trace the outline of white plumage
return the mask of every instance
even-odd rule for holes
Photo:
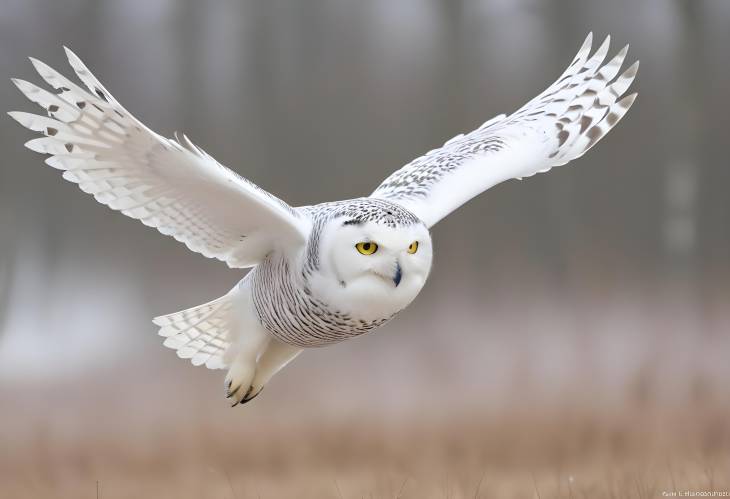
[[[467,201],[496,184],[514,178],[528,177],[579,158],[599,141],[626,113],[636,98],[636,93],[622,98],[637,73],[638,61],[615,79],[628,51],[628,45],[605,65],[601,65],[608,52],[610,37],[606,39],[590,58],[592,37],[590,33],[566,71],[546,90],[509,116],[501,115],[491,119],[475,130],[465,135],[459,135],[395,172],[376,189],[372,196],[397,202],[414,213],[430,227]]]
[[[227,294],[222,297],[202,305],[168,315],[155,318],[153,322],[160,327],[159,335],[166,338],[163,344],[167,347],[176,350],[180,358],[190,358],[193,365],[204,365],[210,369],[219,369],[225,367],[225,354],[230,345],[228,328],[232,321],[232,308],[234,304],[232,297]]]
[[[45,135],[25,143],[32,150],[51,155],[45,161],[98,201],[184,243],[189,249],[237,268],[254,267],[232,291],[215,301],[154,319],[167,346],[196,365],[228,369],[225,392],[235,405],[255,398],[271,377],[307,347],[326,345],[368,332],[387,322],[417,296],[429,275],[433,247],[428,228],[476,195],[505,180],[530,176],[578,158],[592,147],[626,114],[637,94],[623,96],[637,73],[638,62],[617,76],[627,53],[627,46],[606,64],[608,37],[592,56],[590,34],[572,62],[556,82],[513,114],[497,116],[470,133],[459,135],[393,173],[369,197],[294,208],[222,165],[183,135],[168,140],[147,128],[118,103],[75,54],[66,49],[70,64],[87,89],[81,88],[40,61],[31,60],[39,74],[57,93],[52,93],[24,80],[12,80],[30,100],[45,108],[48,117],[18,111],[9,114],[22,125]]]
[[[297,212],[275,197],[221,165],[182,135],[178,141],[167,139],[150,130],[124,109],[86,68],[74,53],[66,49],[70,63],[92,94],[79,87],[42,62],[30,59],[41,77],[59,93],[54,95],[28,82],[12,80],[30,99],[46,108],[50,117],[12,111],[11,116],[28,128],[44,133],[47,137],[32,140],[26,144],[31,150],[52,155],[45,163],[64,171],[63,178],[78,184],[83,191],[93,195],[97,201],[155,228],[185,244],[193,251],[224,261],[231,267],[246,267],[254,265],[274,246],[302,242],[307,236],[307,221],[297,216]]]

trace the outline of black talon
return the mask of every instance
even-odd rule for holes
[[[263,390],[263,388],[262,387],[259,391],[252,396],[249,397],[250,389],[249,392],[243,399],[241,403],[244,404],[256,398]]]
[[[254,388],[253,385],[250,385],[244,396],[240,399],[236,399],[231,405],[232,408],[240,404],[242,405],[249,402],[255,398],[263,391],[263,387],[254,394],[250,395]],[[238,385],[235,389],[231,389],[232,380],[226,383],[226,398],[229,399],[235,395],[240,388],[242,385]]]
[[[235,389],[231,389],[232,381],[232,380],[227,383],[226,390],[226,398],[231,398],[236,392],[240,387],[240,385],[238,385]]]

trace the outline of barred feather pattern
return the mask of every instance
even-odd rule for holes
[[[146,127],[119,104],[73,52],[66,50],[69,61],[77,76],[88,88],[85,90],[39,60],[30,59],[38,73],[57,93],[53,93],[26,81],[14,79],[15,85],[31,100],[46,110],[48,117],[25,112],[10,112],[11,116],[24,126],[45,135],[25,143],[30,150],[51,155],[46,161],[48,165],[63,171],[63,178],[78,185],[84,191],[94,196],[97,201],[155,228],[183,243],[191,250],[226,262],[230,267],[247,267],[257,263],[278,244],[304,244],[309,224],[294,208],[222,165],[182,134],[175,134],[176,140],[164,138]]]
[[[204,365],[210,369],[221,369],[226,367],[224,356],[226,351],[230,345],[229,333],[232,321],[232,299],[226,295],[211,302],[195,307],[164,316],[157,317],[152,321],[160,327],[159,335],[166,338],[163,344],[167,347],[175,350],[180,358],[190,359],[193,365]]]
[[[259,318],[264,326],[279,340],[292,345],[302,347],[325,346],[372,331],[392,319],[396,314],[389,315],[375,320],[363,320],[332,307],[313,294],[309,282],[310,276],[319,270],[321,234],[327,224],[334,219],[357,223],[373,221],[392,228],[421,223],[413,214],[394,203],[375,199],[361,198],[351,200],[325,203],[301,208],[307,212],[313,220],[312,229],[302,260],[291,261],[283,255],[275,253],[270,255],[250,272],[253,301]]]
[[[238,288],[250,288],[253,302],[259,321],[274,337],[288,344],[301,347],[325,346],[372,331],[393,318],[394,314],[374,320],[362,320],[334,308],[314,295],[309,284],[309,278],[320,269],[320,245],[324,228],[332,219],[356,223],[375,222],[393,228],[421,223],[415,216],[398,205],[387,201],[367,198],[352,199],[297,208],[313,220],[311,233],[303,253],[304,257],[291,259],[281,252],[272,252],[239,283]],[[191,359],[194,365],[205,365],[210,368],[221,368],[225,366],[224,354],[231,343],[229,334],[234,327],[232,310],[233,293],[203,305],[179,312],[155,318],[153,322],[160,327],[159,335],[166,337],[164,345],[177,351],[178,357]]]
[[[499,115],[468,134],[461,134],[448,141],[440,148],[430,151],[397,171],[380,184],[371,196],[397,202],[409,209],[431,226],[465,202],[497,183],[512,178],[521,178],[544,172],[578,158],[587,152],[619,122],[635,100],[636,94],[622,97],[638,72],[638,61],[617,76],[628,51],[628,45],[604,65],[611,38],[607,37],[591,57],[592,34],[589,35],[566,71],[546,90],[509,116]]]
[[[300,347],[314,347],[330,345],[374,330],[390,320],[394,315],[380,319],[367,321],[355,318],[349,314],[333,309],[313,295],[307,283],[308,275],[294,271],[287,260],[279,255],[272,255],[251,271],[252,279],[253,300],[260,319],[265,328],[275,337],[285,343]]]

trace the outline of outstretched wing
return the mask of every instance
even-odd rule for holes
[[[24,126],[45,135],[25,143],[31,150],[51,155],[45,163],[63,171],[63,176],[102,203],[173,237],[195,252],[224,261],[231,267],[245,267],[255,265],[274,249],[304,243],[309,232],[309,220],[287,204],[219,163],[184,136],[176,136],[176,140],[164,138],[143,125],[121,106],[91,73],[76,55],[66,48],[70,64],[89,91],[78,86],[42,62],[30,59],[39,74],[57,93],[52,93],[24,80],[12,80],[24,94],[47,111],[48,117],[22,112],[8,113]]]
[[[603,66],[610,42],[609,36],[590,58],[592,34],[589,34],[574,60],[557,81],[510,116],[500,115],[486,122],[479,128],[465,135],[460,135],[413,161],[391,175],[370,196],[393,201],[411,211],[430,227],[467,201],[500,182],[513,178],[527,177],[566,163],[581,156],[597,143],[626,114],[637,94],[622,97],[638,72],[638,61],[616,77],[627,53],[628,45]]]

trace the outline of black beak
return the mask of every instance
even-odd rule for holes
[[[398,261],[396,264],[396,270],[393,278],[393,282],[394,282],[396,287],[400,284],[402,277],[402,269]]]

